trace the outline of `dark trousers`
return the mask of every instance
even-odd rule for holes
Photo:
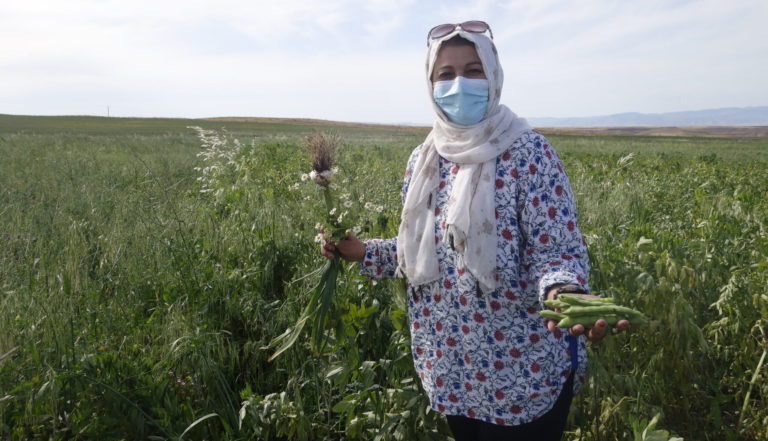
[[[528,440],[545,441],[560,441],[563,433],[573,395],[573,374],[571,374],[565,384],[562,392],[556,401],[552,409],[536,420],[517,426],[502,426],[461,416],[447,416],[448,423],[454,435],[455,441],[524,441]]]

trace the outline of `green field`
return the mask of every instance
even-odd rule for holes
[[[318,275],[312,273],[322,262],[313,241],[319,197],[313,186],[300,180],[310,167],[301,139],[318,130],[333,130],[343,138],[340,190],[385,209],[362,213],[369,237],[394,237],[399,219],[399,188],[408,153],[423,140],[426,129],[300,121],[234,121],[73,117],[0,117],[0,440],[206,439],[211,440],[386,440],[447,439],[448,429],[441,415],[429,410],[412,367],[402,285],[398,280],[375,284],[359,276],[352,264],[341,278],[327,349],[313,354],[304,339],[271,363],[269,342],[293,325]],[[582,229],[590,246],[592,288],[652,317],[652,324],[590,346],[590,380],[573,404],[566,440],[666,440],[661,428],[687,440],[768,440],[768,139],[550,135],[549,139],[564,161],[577,198]],[[204,144],[190,125],[212,130]]]

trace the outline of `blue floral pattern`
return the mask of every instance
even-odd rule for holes
[[[559,157],[543,135],[532,131],[522,134],[496,161],[497,272],[500,286],[491,294],[481,294],[474,276],[456,267],[456,253],[442,243],[445,226],[445,207],[459,165],[440,158],[440,181],[436,196],[436,243],[441,277],[438,281],[419,286],[408,285],[408,305],[414,365],[434,409],[445,414],[460,415],[502,425],[519,425],[540,417],[552,407],[574,365],[578,361],[574,384],[577,389],[583,381],[586,368],[586,351],[583,337],[573,344],[563,331],[549,332],[539,314],[546,288],[559,283],[576,283],[586,288],[589,268],[586,246],[577,224],[573,193]],[[376,279],[395,277],[397,264],[396,239],[375,239],[366,242],[366,254],[361,266],[362,273]],[[407,191],[413,165],[420,150],[420,145],[413,152],[407,166],[402,195]],[[576,357],[571,357],[571,347],[577,348]]]

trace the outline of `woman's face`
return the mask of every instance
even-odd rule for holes
[[[441,48],[439,52],[434,65],[431,79],[433,83],[439,81],[449,81],[453,80],[458,76],[462,76],[466,78],[481,79],[487,79],[480,59],[474,46],[468,45],[463,45],[459,46],[446,46]]]

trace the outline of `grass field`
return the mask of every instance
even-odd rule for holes
[[[328,349],[317,355],[302,341],[272,363],[267,345],[294,323],[317,276],[308,276],[321,262],[314,239],[318,194],[300,176],[310,170],[301,139],[318,130],[333,130],[343,138],[343,190],[384,209],[364,214],[370,219],[367,237],[393,237],[399,220],[399,187],[408,153],[422,141],[428,129],[282,120],[206,120],[73,117],[31,117],[0,115],[0,372],[0,439],[47,439],[386,440],[447,439],[445,419],[430,410],[413,371],[401,282],[369,283],[351,265],[341,278]],[[663,429],[687,440],[768,440],[768,176],[768,138],[547,135],[565,163],[577,197],[581,224],[590,248],[592,288],[653,317],[652,324],[590,346],[590,381],[574,402],[565,440],[666,440]],[[204,144],[190,125],[212,131]]]

